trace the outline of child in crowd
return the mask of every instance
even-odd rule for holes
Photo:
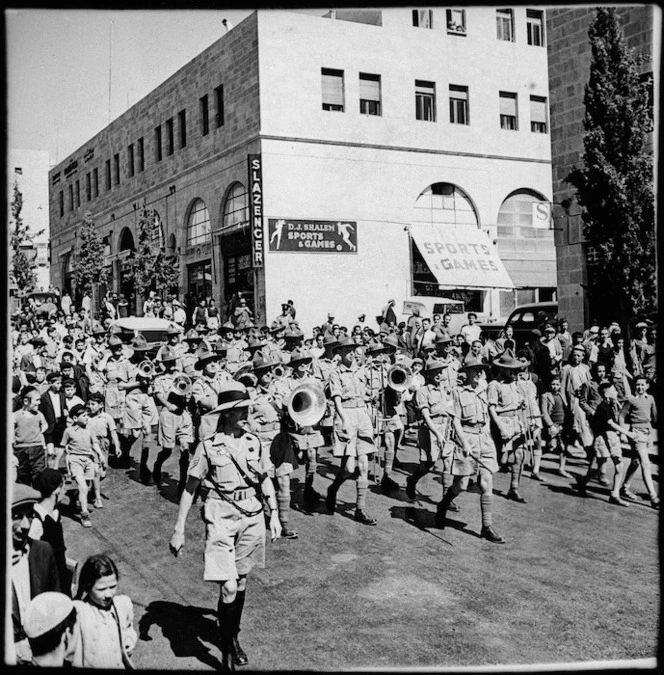
[[[561,390],[560,376],[554,375],[549,386],[549,391],[544,392],[540,398],[540,408],[544,425],[543,430],[543,437],[546,443],[546,450],[559,455],[559,475],[566,477],[572,477],[565,469],[566,459],[566,449],[563,440],[563,429],[569,410],[569,406]]]
[[[538,481],[543,481],[540,471],[542,453],[541,442],[542,418],[537,395],[537,375],[531,372],[527,366],[518,372],[517,385],[526,402],[526,407],[524,411],[524,422],[527,427],[526,439],[527,451],[527,458],[526,463],[531,469],[531,479]],[[518,357],[527,363],[525,355],[521,351]]]
[[[94,504],[95,508],[102,508],[100,485],[101,466],[103,462],[103,456],[100,446],[91,430],[87,428],[88,422],[88,414],[84,405],[77,405],[68,412],[72,425],[65,430],[62,442],[64,447],[69,472],[77,484],[81,509],[81,525],[87,528],[91,527],[90,514],[88,508],[88,481],[92,481],[95,491],[96,498]]]
[[[34,386],[28,386],[20,393],[21,403],[21,409],[13,413],[13,452],[17,475],[17,482],[31,485],[36,475],[46,468],[46,447],[44,433],[48,426],[45,417],[39,410],[40,396]]]
[[[77,395],[77,388],[76,381],[72,379],[64,379],[63,384],[62,384],[65,397],[67,411],[70,410],[76,406],[85,406],[85,403],[81,397]],[[69,419],[69,424],[71,424],[71,419]]]
[[[103,458],[103,462],[100,468],[100,478],[103,479],[106,474],[106,469],[111,445],[113,445],[115,456],[119,458],[122,453],[116,425],[114,419],[109,414],[104,411],[104,397],[99,393],[94,393],[90,395],[87,403],[88,417],[88,427],[99,444]]]

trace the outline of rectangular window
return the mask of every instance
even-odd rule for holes
[[[517,107],[517,93],[499,92],[500,125],[502,129],[513,130],[518,130]]]
[[[360,114],[381,116],[381,76],[372,74],[360,73],[359,78],[360,104]]]
[[[135,171],[134,145],[130,144],[128,147],[128,152],[127,156],[128,162],[128,175],[133,178]]]
[[[222,127],[225,121],[224,100],[224,91],[223,84],[215,88],[216,114],[216,124],[217,128]]]
[[[186,110],[183,110],[178,113],[180,138],[180,149],[185,148],[187,143],[186,124]]]
[[[455,34],[466,35],[466,15],[464,9],[446,9],[446,16],[447,34]]]
[[[106,191],[109,191],[111,188],[111,161],[110,159],[105,161],[105,179]]]
[[[497,39],[504,41],[514,41],[514,24],[513,9],[496,9],[497,33]]]
[[[120,184],[120,158],[119,154],[114,154],[114,183],[116,186]]]
[[[161,125],[158,125],[155,129],[155,158],[157,162],[161,161],[163,156],[162,147],[162,132]]]
[[[468,88],[464,86],[450,85],[449,90],[450,123],[468,125],[469,123],[469,111]]]
[[[205,95],[199,99],[200,107],[201,133],[204,136],[209,133],[209,116],[208,97],[209,96]]]
[[[328,111],[344,111],[344,75],[342,70],[328,69],[324,68],[321,70],[322,78],[322,109]]]
[[[74,189],[73,184],[69,184],[69,207],[70,212],[74,210]]]
[[[432,29],[433,27],[433,11],[430,9],[415,9],[412,11],[413,19],[413,26]]]
[[[86,175],[86,201],[90,202],[92,198],[92,187],[91,174],[88,172]]]
[[[544,46],[544,15],[543,11],[537,10],[526,10],[527,24],[527,41],[529,45],[538,46]]]
[[[144,170],[144,141],[143,137],[138,139],[138,171],[141,172]]]
[[[174,151],[174,122],[173,118],[169,118],[166,123],[167,131],[167,154],[172,155]]]
[[[435,84],[432,82],[415,80],[416,118],[418,120],[431,121],[435,122],[436,115],[435,94]]]
[[[93,198],[94,198],[98,197],[99,193],[99,188],[98,169],[96,168],[94,169],[93,170]]]
[[[75,185],[76,205],[77,209],[81,204],[80,193],[80,181],[76,179]]]
[[[64,195],[63,191],[59,191],[59,207],[60,217],[64,217]]]
[[[547,134],[547,99],[544,97],[531,96],[530,99],[531,121],[531,132]]]

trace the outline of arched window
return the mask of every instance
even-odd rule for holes
[[[229,192],[224,206],[223,217],[223,228],[235,225],[248,225],[249,221],[248,194],[246,188],[240,183],[235,183]]]
[[[120,236],[119,251],[131,250],[135,250],[135,247],[133,235],[129,228],[125,228],[122,232]]]
[[[187,246],[191,246],[203,244],[211,241],[211,236],[210,219],[208,210],[204,203],[201,199],[196,199],[191,208],[189,215],[187,229]]]
[[[450,183],[439,182],[430,186],[420,194],[415,204],[414,218],[416,222],[455,225],[469,225],[478,226],[478,218],[474,207],[468,195],[458,187]]]
[[[519,189],[510,194],[503,202],[499,210],[497,222],[498,225],[516,227],[533,227],[533,203],[546,202],[545,198],[534,191],[527,189]]]

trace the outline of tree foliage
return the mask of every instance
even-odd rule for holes
[[[23,206],[23,196],[15,179],[13,187],[13,196],[11,204],[11,210],[12,224],[10,228],[10,248],[11,252],[10,275],[10,280],[15,283],[20,293],[30,293],[36,286],[37,279],[33,262],[24,250],[32,244],[33,237],[40,235],[43,231],[32,234],[28,224],[24,223],[21,214]]]
[[[73,266],[74,280],[78,291],[82,294],[89,292],[92,297],[92,306],[96,308],[96,294],[99,284],[106,284],[108,280],[108,271],[104,263],[104,243],[96,229],[92,215],[88,212],[84,217],[80,232],[80,244],[77,251],[76,260]]]
[[[652,313],[656,306],[653,159],[648,134],[652,129],[647,83],[641,80],[639,69],[644,59],[626,46],[615,8],[598,8],[588,33],[592,52],[589,81],[585,89],[585,103],[583,165],[574,169],[565,180],[575,187],[579,204],[583,207],[583,230],[586,241],[596,252],[595,265],[589,265],[589,290],[593,312],[600,320],[613,319],[617,310],[624,327],[633,316]]]
[[[179,259],[177,255],[167,256],[163,246],[161,229],[156,211],[149,208],[144,200],[141,210],[138,226],[138,239],[136,252],[130,262],[130,274],[135,286],[137,294],[144,298],[148,296],[149,290],[155,290],[159,297],[165,297],[171,290],[178,285],[180,272]]]

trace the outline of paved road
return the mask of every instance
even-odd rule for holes
[[[548,456],[542,464],[549,483],[540,485],[524,477],[522,492],[529,500],[524,506],[504,499],[509,477],[499,473],[495,479],[494,524],[509,542],[497,546],[479,538],[480,520],[479,498],[475,493],[461,496],[462,512],[453,515],[457,527],[433,528],[434,504],[441,490],[436,476],[421,480],[418,501],[383,496],[372,486],[367,509],[380,520],[377,528],[364,527],[353,521],[354,483],[346,482],[340,492],[341,513],[326,515],[323,507],[312,515],[295,510],[291,519],[301,538],[268,544],[266,568],[251,574],[241,637],[253,670],[392,668],[542,663],[654,658],[658,638],[659,581],[657,540],[658,514],[644,501],[627,509],[608,505],[606,488],[592,484],[589,498],[581,499],[570,487],[570,481],[554,475],[554,459]],[[175,560],[167,549],[177,510],[174,480],[160,490],[137,483],[134,470],[111,469],[103,485],[106,507],[93,513],[93,529],[85,530],[74,520],[65,517],[65,533],[70,555],[80,560],[93,553],[107,551],[120,563],[121,591],[131,595],[141,635],[134,658],[137,668],[208,670],[219,666],[215,633],[216,585],[202,582],[203,528],[196,505],[189,515],[185,555]],[[316,485],[321,492],[332,478],[330,454],[324,449]],[[295,509],[300,508],[303,468],[299,469],[293,482]],[[405,446],[406,469],[412,470],[416,457],[415,447]],[[170,458],[165,470],[177,471],[177,458]],[[584,463],[571,463],[572,472],[585,471]],[[640,478],[634,485],[634,492],[645,494]],[[405,485],[405,472],[399,472],[401,485]]]

